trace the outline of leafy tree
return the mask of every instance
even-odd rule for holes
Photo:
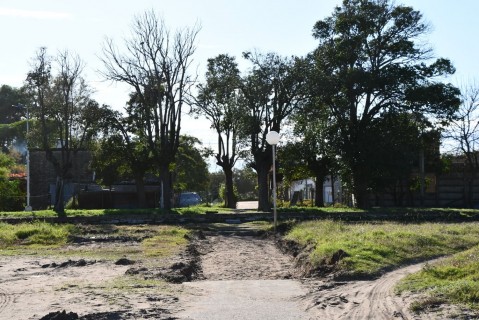
[[[212,202],[221,197],[220,193],[220,189],[222,184],[224,181],[224,174],[221,170],[217,172],[210,172],[209,174],[209,178],[208,193],[209,201]]]
[[[172,202],[172,188],[171,165],[174,161],[179,147],[181,122],[184,100],[195,80],[187,73],[189,69],[195,49],[195,40],[199,31],[199,27],[186,28],[176,32],[173,37],[164,23],[152,10],[134,18],[131,37],[125,41],[125,52],[120,52],[111,39],[106,40],[103,50],[104,77],[109,80],[125,83],[132,87],[134,94],[130,102],[131,114],[135,116],[131,120],[138,128],[141,133],[138,137],[141,143],[148,147],[157,164],[164,192],[164,207],[171,208]]]
[[[2,85],[0,88],[0,145],[5,151],[14,144],[18,147],[25,145],[26,110],[23,106],[27,104],[28,98],[23,87],[19,89],[6,85]]]
[[[410,190],[410,180],[413,173],[420,171],[420,159],[421,155],[425,155],[430,170],[435,170],[434,161],[438,160],[439,154],[435,154],[436,148],[434,147],[439,147],[439,141],[433,138],[439,134],[424,117],[419,117],[406,113],[389,112],[381,115],[372,121],[370,131],[366,133],[371,136],[368,138],[375,141],[374,145],[372,144],[362,150],[370,160],[371,171],[370,182],[371,189],[377,193],[390,193],[393,197],[395,205],[399,206],[404,205],[404,198]],[[375,137],[382,137],[376,140]]]
[[[234,183],[236,187],[238,194],[238,198],[241,200],[250,200],[257,199],[257,177],[256,172],[251,168],[247,166],[242,168],[234,170]]]
[[[28,101],[28,97],[24,91],[24,89],[19,89],[12,87],[8,85],[2,85],[0,88],[0,124],[8,124],[16,122],[21,120],[21,118],[26,116],[24,108],[19,108],[19,105],[25,105]]]
[[[280,132],[285,121],[303,102],[303,85],[305,80],[304,63],[300,58],[284,58],[272,53],[265,55],[246,53],[243,56],[253,63],[253,67],[243,79],[242,90],[245,100],[245,111],[242,116],[242,136],[247,142],[251,158],[250,166],[257,171],[259,196],[258,209],[265,211],[270,210],[268,191],[268,174],[272,165],[272,152],[271,147],[266,141],[266,134],[272,130]]]
[[[238,134],[240,122],[238,120],[242,111],[238,102],[240,98],[238,90],[240,86],[241,80],[239,72],[235,58],[224,54],[222,54],[212,59],[208,59],[208,64],[205,83],[198,86],[198,94],[196,99],[194,99],[194,112],[207,118],[210,122],[212,128],[216,131],[218,139],[217,145],[216,162],[223,170],[225,177],[226,195],[225,206],[229,208],[236,208],[236,206],[233,183],[233,169],[237,161],[241,155]]]
[[[45,151],[47,160],[53,165],[57,179],[54,209],[60,218],[65,216],[64,205],[64,183],[70,179],[73,160],[77,152],[85,147],[97,131],[96,123],[102,118],[102,110],[94,100],[90,99],[90,90],[82,77],[83,63],[78,56],[73,55],[66,51],[58,53],[56,57],[48,57],[46,48],[42,48],[37,52],[33,61],[32,68],[27,77],[27,86],[33,102],[32,114],[34,118],[38,119],[41,136],[41,147]],[[50,141],[52,137],[58,138],[55,142]],[[60,152],[53,152],[56,148]]]
[[[279,154],[282,161],[282,171],[285,175],[286,180],[291,181],[311,177],[315,177],[315,197],[314,205],[318,207],[324,206],[324,193],[323,186],[327,176],[334,173],[335,165],[338,161],[335,156],[330,144],[332,132],[329,130],[330,124],[328,112],[327,108],[314,106],[310,103],[293,117],[293,135],[297,138],[280,149]]]
[[[201,145],[201,141],[195,137],[182,135],[180,138],[180,143],[174,166],[174,179],[175,191],[179,192],[186,191],[206,191],[208,187],[209,181],[208,165],[204,159],[204,157],[208,155],[209,150],[202,150],[197,147],[197,145]]]
[[[134,179],[136,186],[139,207],[143,208],[147,207],[145,189],[145,173],[154,171],[153,157],[146,143],[140,139],[141,135],[141,127],[137,127],[137,121],[133,121],[131,105],[126,108],[126,116],[105,106],[105,117],[102,126],[104,137],[97,146],[94,153],[93,166],[98,172],[98,178],[105,184],[111,186],[114,182],[118,182],[121,178],[125,179],[130,178]]]
[[[423,22],[421,13],[407,6],[391,4],[388,0],[344,0],[341,6],[336,7],[332,15],[316,23],[313,29],[313,35],[319,42],[319,46],[312,54],[315,60],[315,95],[330,109],[339,137],[336,147],[349,171],[349,181],[359,207],[367,207],[372,163],[363,151],[369,146],[375,144],[380,137],[372,137],[368,133],[375,118],[385,111],[396,111],[422,113],[433,115],[437,118],[446,118],[452,116],[459,105],[459,90],[450,84],[441,83],[443,77],[455,71],[449,60],[440,58],[432,61],[431,50],[423,45],[423,38],[429,27]]]

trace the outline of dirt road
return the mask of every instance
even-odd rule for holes
[[[236,235],[219,235],[209,236],[201,245],[203,275],[206,281],[199,281],[183,284],[193,289],[197,295],[180,301],[185,310],[175,315],[181,319],[209,320],[222,319],[260,319],[264,320],[309,319],[315,319],[313,310],[309,311],[301,298],[307,294],[306,287],[296,280],[291,279],[294,275],[293,262],[291,258],[281,253],[272,240],[258,238],[250,235]]]
[[[414,264],[388,273],[376,280],[364,281],[339,282],[304,279],[300,279],[293,268],[293,262],[290,257],[282,254],[271,239],[237,235],[211,235],[201,244],[203,276],[206,280],[183,284],[194,289],[194,296],[180,298],[180,303],[185,310],[175,315],[181,319],[280,319],[348,319],[427,319],[431,320],[456,319],[477,319],[457,307],[441,305],[434,312],[415,314],[410,311],[409,306],[415,297],[395,295],[393,291],[395,284],[408,274],[419,271],[425,263]]]

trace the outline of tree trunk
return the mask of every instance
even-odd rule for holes
[[[57,214],[59,218],[65,218],[66,216],[64,205],[64,181],[62,177],[58,176],[57,178],[55,194],[55,199],[54,210]]]
[[[323,176],[316,176],[315,181],[315,200],[314,205],[317,207],[324,207],[324,183],[325,177]]]
[[[270,167],[266,161],[261,162],[257,164],[258,191],[259,200],[258,201],[258,211],[271,211],[271,204],[269,200],[269,190],[268,179],[269,167]]]
[[[232,168],[231,168],[227,166],[223,166],[223,170],[225,175],[225,186],[226,190],[225,205],[226,208],[230,208],[235,209],[236,207],[236,201],[234,193],[233,175]]]
[[[162,193],[163,199],[164,209],[170,210],[172,207],[172,191],[171,174],[169,170],[169,165],[163,165],[161,168],[161,180],[163,187],[163,195]]]
[[[367,181],[362,175],[358,174],[355,174],[353,180],[353,192],[356,202],[355,206],[361,209],[366,209],[370,207],[369,199],[369,195],[367,185]]]
[[[335,186],[335,177],[332,173],[330,176],[331,180],[331,189],[332,201],[332,205],[334,206],[336,202],[336,198],[335,191],[336,193]]]
[[[138,207],[141,208],[145,208],[147,207],[146,198],[145,188],[143,175],[136,175],[135,178],[137,193]]]

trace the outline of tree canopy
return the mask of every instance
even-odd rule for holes
[[[358,204],[361,208],[367,206],[367,192],[371,170],[371,160],[366,157],[364,150],[378,139],[387,139],[387,137],[372,137],[368,133],[375,119],[385,112],[404,112],[428,114],[436,118],[447,118],[452,116],[459,105],[459,90],[450,84],[442,82],[444,77],[455,71],[449,60],[441,58],[433,59],[432,50],[424,45],[423,38],[428,30],[428,25],[423,21],[422,14],[410,7],[394,4],[387,0],[344,0],[341,6],[336,7],[332,15],[316,23],[313,29],[313,36],[319,41],[319,46],[312,54],[315,61],[315,94],[330,110],[338,136],[336,146],[340,155],[349,168],[351,177],[350,182]]]

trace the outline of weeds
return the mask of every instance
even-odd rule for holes
[[[304,246],[313,246],[309,258],[311,263],[316,269],[329,262],[336,252],[345,252],[340,261],[335,261],[335,270],[345,275],[356,276],[372,276],[379,275],[381,271],[390,268],[410,262],[454,253],[473,246],[479,243],[479,224],[475,223],[451,224],[428,223],[416,224],[384,223],[348,223],[329,220],[306,222],[297,225],[286,235],[287,239],[292,240]]]
[[[479,309],[479,246],[476,246],[466,251],[457,254],[433,265],[427,265],[418,273],[410,275],[401,281],[395,289],[399,293],[407,291],[423,293],[433,298],[441,298],[449,302],[464,304],[474,309]]]

